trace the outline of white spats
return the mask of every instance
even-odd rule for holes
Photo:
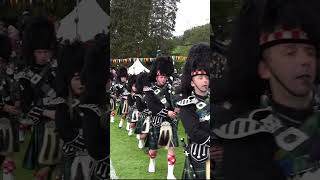
[[[119,179],[116,174],[116,172],[112,164],[112,162],[110,159],[110,178],[113,179]]]
[[[140,139],[139,138],[138,145],[139,150],[140,149],[144,148],[145,144],[145,141]]]
[[[120,118],[120,122],[118,126],[120,128],[122,128],[123,122],[125,120],[121,119]]]
[[[145,140],[141,139],[140,133],[139,135],[138,133],[136,137],[138,140],[138,148],[140,149],[144,148],[145,144]]]
[[[19,129],[19,142],[24,142],[25,136],[25,130],[23,129]]]
[[[171,179],[175,180],[176,179],[173,173],[174,169],[174,165],[168,165],[167,179],[170,180],[168,179],[172,180]]]
[[[129,131],[130,129],[130,123],[128,121],[126,125],[126,130]]]
[[[150,157],[150,160],[148,170],[149,173],[154,173],[155,171],[155,159],[151,159]]]
[[[3,180],[14,180],[14,177],[12,173],[3,173]]]
[[[133,132],[133,130],[134,129],[130,128],[128,134],[128,136],[132,136]]]

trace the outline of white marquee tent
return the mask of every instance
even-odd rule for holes
[[[140,73],[146,71],[144,72],[149,72],[149,68],[148,70],[145,66],[144,67],[138,58],[133,64],[133,65],[130,66],[128,70],[128,74],[132,75],[136,75]]]
[[[57,32],[57,37],[65,39],[73,40],[76,38],[77,32],[83,42],[94,38],[96,34],[104,32],[106,33],[109,31],[108,27],[110,23],[110,19],[109,15],[104,12],[104,11],[95,0],[82,0],[73,10],[60,21],[60,26]],[[78,16],[78,27],[76,24],[75,20]]]

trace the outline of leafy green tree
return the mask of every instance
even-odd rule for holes
[[[192,47],[192,45],[199,43],[210,43],[210,24],[206,24],[206,25],[199,26],[186,30],[182,36],[176,37],[173,39],[175,46],[173,47],[175,47],[171,52],[172,55],[185,56],[187,56],[190,48]]]
[[[145,48],[151,43],[148,39],[149,35],[149,22],[152,5],[150,0],[129,0],[131,1],[123,0],[112,0],[110,13],[111,19],[111,57],[121,58],[132,57],[139,57],[143,55],[148,52]]]
[[[172,33],[174,31],[176,22],[175,23],[176,17],[176,13],[178,9],[176,4],[181,1],[179,0],[152,0],[152,12],[150,22],[150,35],[154,43],[153,45],[154,49],[159,49],[164,54],[169,54],[170,50],[170,45],[167,44],[167,40],[171,38],[173,36]]]

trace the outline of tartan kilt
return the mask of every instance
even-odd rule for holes
[[[5,118],[9,121],[10,125],[9,124],[11,131],[12,129],[12,138],[13,138],[11,142],[10,141],[10,145],[12,142],[13,147],[12,152],[3,152],[3,154],[0,154],[4,156],[8,153],[17,152],[19,152],[20,148],[19,135],[19,126],[20,124],[18,120],[16,119],[14,119],[10,117],[3,117]],[[0,152],[2,149],[2,143],[1,141],[0,148]],[[2,142],[2,138],[3,138],[2,136],[1,140]]]
[[[196,163],[198,162],[191,160],[190,162],[190,157],[185,157],[185,161],[184,168],[182,174],[182,179],[206,179],[206,163]],[[192,167],[190,166],[191,164],[192,166]]]
[[[38,158],[40,153],[43,142],[45,132],[45,122],[48,120],[44,119],[40,119],[40,123],[38,125],[34,125],[29,144],[24,156],[22,164],[22,166],[24,169],[33,170],[37,171],[44,167],[49,166],[47,165],[41,164],[38,162]],[[48,178],[45,180],[49,180],[52,175],[53,175],[55,168],[49,170]]]
[[[117,110],[117,113],[115,114],[120,115],[122,114],[121,110],[122,112],[123,105],[122,100],[119,104],[119,106]]]
[[[120,115],[129,113],[128,112],[128,103],[126,99],[122,99],[119,106],[117,114]]]
[[[14,135],[13,139],[14,137],[13,148],[14,152],[19,152],[20,150],[19,134],[19,127],[20,123],[16,120],[11,120],[11,122],[13,130],[13,137]]]
[[[74,155],[70,156],[70,155],[63,154],[63,158],[62,156],[63,161],[61,163],[62,169],[64,180],[71,180],[71,166],[75,156]]]
[[[111,111],[114,111],[116,108],[116,99],[111,97],[110,100]]]
[[[146,146],[153,150],[158,149],[159,149],[158,145],[158,141],[160,133],[160,130],[161,126],[154,126],[151,122],[150,132],[149,132],[146,144]],[[169,146],[171,147],[177,147],[179,146],[178,139],[177,126],[178,128],[178,121],[175,123],[170,123],[172,127],[172,135],[173,133],[172,141],[174,143]]]
[[[31,170],[36,170],[42,168],[40,167],[44,167],[42,165],[38,163],[38,156],[40,153],[43,142],[44,136],[45,127],[44,126],[45,119],[40,119],[42,120],[38,125],[34,125],[33,128],[33,129],[29,143],[28,147],[25,153],[22,166],[23,168]]]
[[[132,117],[132,115],[133,111],[134,113],[134,108],[133,107],[129,107],[128,112],[128,114],[127,119],[130,124]]]
[[[134,132],[136,134],[141,134],[142,130],[142,128],[144,121],[147,116],[146,114],[142,113],[141,113],[139,117],[137,123],[136,121],[136,126]]]

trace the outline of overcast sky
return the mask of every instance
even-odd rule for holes
[[[203,25],[210,22],[210,0],[180,0],[180,3],[177,4],[178,8],[176,22],[175,32],[173,32],[173,35],[177,36],[182,35],[184,31],[191,28],[196,26]]]

